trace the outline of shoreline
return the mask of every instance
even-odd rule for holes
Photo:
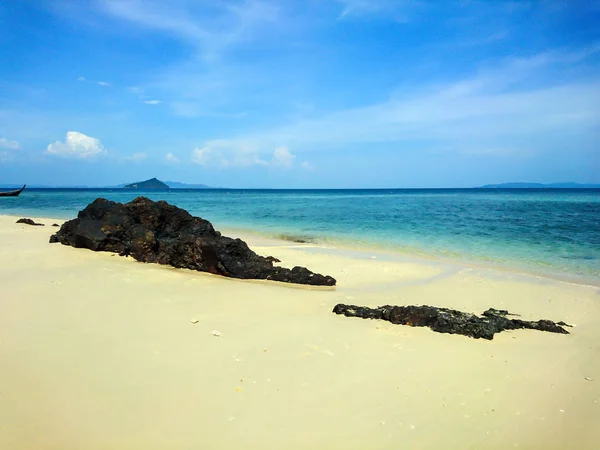
[[[467,268],[473,267],[482,270],[497,271],[508,274],[520,276],[531,277],[570,284],[600,288],[600,275],[596,277],[574,274],[538,271],[509,263],[503,264],[496,262],[488,262],[478,259],[462,259],[448,258],[424,252],[417,253],[407,252],[395,249],[387,249],[380,246],[367,244],[363,245],[353,245],[351,240],[327,243],[316,242],[299,243],[284,239],[278,239],[276,235],[243,228],[229,227],[224,227],[219,230],[225,235],[251,241],[262,240],[283,246],[297,246],[301,248],[344,253],[348,255],[358,255],[362,258],[369,258],[373,255],[399,261],[421,264],[437,264]]]
[[[420,264],[438,264],[466,268],[475,268],[481,270],[494,272],[495,271],[510,275],[527,277],[596,288],[600,287],[600,274],[596,277],[578,274],[550,271],[537,270],[509,263],[489,262],[479,259],[448,258],[418,250],[415,252],[403,251],[396,248],[384,248],[383,244],[362,243],[348,239],[337,239],[327,242],[316,240],[312,242],[298,242],[282,238],[283,233],[269,232],[264,232],[249,228],[230,226],[219,227],[211,221],[217,230],[221,232],[224,236],[237,237],[250,242],[260,242],[262,246],[271,246],[296,247],[311,250],[336,252],[350,257],[371,258],[386,258],[396,261]],[[76,217],[76,215],[70,219],[33,215],[29,217],[35,220],[49,222],[53,221],[61,224]],[[17,220],[25,216],[0,213],[0,218],[12,219]]]

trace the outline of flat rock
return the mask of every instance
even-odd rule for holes
[[[337,283],[333,277],[316,273],[299,266],[289,269],[273,265],[273,259],[260,256],[251,250],[244,241],[222,236],[207,220],[193,216],[186,211],[164,201],[155,202],[145,197],[139,197],[129,203],[123,204],[99,198],[80,211],[77,218],[64,223],[55,235],[51,235],[50,242],[97,251],[114,252],[143,262],[163,264],[242,279],[259,279],[318,286],[333,286]]]
[[[527,321],[506,317],[513,315],[505,310],[498,310],[491,308],[487,310],[480,316],[450,309],[428,306],[392,306],[388,305],[375,308],[341,304],[334,306],[333,313],[342,314],[348,317],[355,317],[384,320],[397,324],[419,327],[428,327],[438,333],[460,334],[477,339],[481,338],[492,340],[495,334],[505,330],[526,329],[532,329],[554,333],[569,334],[563,327],[569,325],[563,322],[556,323],[549,320]]]
[[[45,226],[45,224],[41,223],[37,223],[32,220],[33,219],[27,218],[22,218],[18,220],[17,220],[16,224],[17,223],[25,224],[33,226]]]

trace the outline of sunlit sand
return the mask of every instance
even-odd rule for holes
[[[302,265],[337,278],[337,289],[301,289],[275,283],[233,280],[191,271],[139,263],[127,258],[48,243],[54,220],[39,219],[46,227],[16,225],[16,217],[0,216],[0,449],[292,449],[505,448],[550,449],[596,449],[600,440],[600,294],[598,287],[568,283],[505,271],[405,259],[369,252],[343,251],[242,235],[258,254],[277,256],[285,266]],[[574,324],[570,336],[524,330],[500,333],[490,342],[387,323],[339,316],[331,312],[337,302],[373,306],[388,304],[428,304],[479,313],[490,307],[505,309],[532,320],[543,318]]]

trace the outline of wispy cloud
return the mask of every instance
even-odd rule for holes
[[[15,159],[16,150],[19,150],[21,147],[19,143],[14,140],[10,140],[4,137],[0,137],[0,149],[4,149],[0,151],[0,163],[6,163],[14,161]]]
[[[450,151],[469,156],[479,156],[489,158],[510,158],[514,160],[516,158],[525,158],[533,156],[531,149],[523,146],[507,147],[471,147],[466,146],[458,149],[453,149]]]
[[[198,49],[208,59],[215,59],[221,51],[239,40],[252,34],[260,24],[276,21],[278,8],[269,2],[256,0],[248,0],[241,2],[196,2],[176,1],[167,3],[155,0],[101,0],[100,4],[103,11],[111,16],[134,23],[140,26],[165,32],[183,39],[189,44]]]
[[[173,164],[177,164],[181,161],[172,153],[170,152],[166,154],[165,157],[166,162]]]
[[[213,2],[178,0],[166,3],[159,0],[97,0],[92,9],[94,13],[100,12],[112,22],[121,21],[127,23],[127,29],[135,27],[174,38],[185,50],[186,57],[157,71],[141,86],[135,87],[133,92],[142,101],[150,101],[157,97],[167,102],[174,114],[185,117],[196,117],[216,114],[225,117],[238,117],[243,112],[230,110],[219,105],[224,97],[233,96],[233,90],[240,91],[244,84],[252,84],[248,66],[244,70],[227,59],[239,48],[255,42],[260,46],[269,45],[296,29],[302,29],[305,22],[301,16],[292,17],[290,11],[295,9],[294,4],[287,1],[281,2],[273,0],[223,0]],[[66,8],[62,12],[77,20],[81,20]],[[239,83],[245,78],[241,74],[242,69],[247,75],[250,83]]]
[[[332,0],[341,5],[342,9],[340,14],[340,18],[345,18],[358,17],[366,15],[381,14],[386,14],[391,20],[403,22],[408,20],[410,15],[414,10],[423,6],[423,2],[414,0]]]
[[[158,105],[163,102],[160,100],[151,98],[146,92],[146,89],[140,86],[133,86],[125,89],[130,93],[137,97],[142,103],[149,105]]]
[[[501,152],[507,154],[506,145],[501,141],[527,141],[541,135],[557,133],[563,135],[589,133],[600,123],[600,82],[590,79],[555,82],[544,79],[546,70],[565,64],[570,66],[597,53],[596,47],[577,52],[550,52],[523,59],[510,59],[481,71],[477,75],[450,83],[421,85],[418,93],[396,92],[388,100],[362,107],[342,110],[305,120],[296,121],[284,126],[230,139],[229,146],[239,142],[246,146],[252,146],[259,155],[276,145],[292,145],[299,150],[318,145],[338,145],[375,142],[444,142],[458,149],[462,146],[469,148],[506,149]],[[533,78],[538,83],[530,83]]]
[[[65,141],[57,141],[48,145],[46,153],[50,155],[68,158],[90,159],[97,156],[102,156],[108,153],[98,138],[91,137],[76,131],[67,132]]]
[[[141,152],[137,152],[132,155],[126,158],[126,160],[131,162],[138,163],[138,164],[146,160],[148,156],[146,153]]]
[[[597,123],[600,112],[599,101],[600,83],[590,83],[555,87],[524,92],[506,93],[469,93],[451,97],[438,94],[403,100],[393,100],[363,108],[351,109],[330,114],[318,119],[302,121],[276,130],[264,136],[278,142],[333,143],[371,142],[450,139],[460,141],[471,139],[491,139],[531,135],[563,129],[585,129]]]
[[[4,137],[0,137],[0,148],[10,150],[17,150],[21,147],[19,143],[15,140],[10,140]]]
[[[6,163],[12,161],[14,158],[13,154],[9,152],[4,151],[0,151],[0,163]]]
[[[89,83],[98,85],[104,87],[113,87],[113,84],[109,82],[105,81],[97,81],[89,80],[86,78],[82,76],[81,76],[77,78],[77,81],[83,83]]]
[[[313,165],[312,165],[306,161],[304,161],[301,163],[301,167],[305,170],[309,171],[313,171],[315,170]]]
[[[141,87],[137,86],[133,86],[126,89],[131,93],[135,95],[143,96],[145,94],[145,90]]]

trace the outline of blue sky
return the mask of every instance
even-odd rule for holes
[[[108,185],[150,178],[232,187],[324,188],[367,187],[469,187],[489,183],[515,181],[600,183],[600,1],[548,1],[288,0],[69,0],[6,0],[0,3],[0,184],[19,183],[58,185]]]

